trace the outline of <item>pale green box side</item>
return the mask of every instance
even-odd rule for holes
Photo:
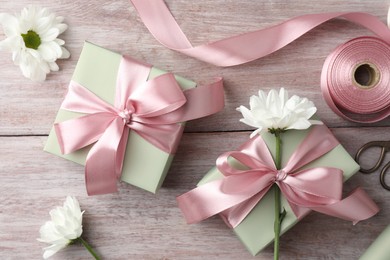
[[[243,221],[233,230],[252,255],[256,255],[264,248],[274,240],[274,193],[272,188]],[[302,168],[310,168],[316,166],[326,166],[340,168],[344,173],[344,182],[359,170],[359,166],[342,146],[340,144],[330,152]],[[291,130],[284,133],[282,137],[283,146],[282,149],[282,165],[285,165],[293,152],[302,141],[310,129],[308,130]],[[292,227],[299,221],[292,212],[288,203],[283,196],[282,201],[282,207],[286,208],[287,214],[282,223],[282,234]],[[218,179],[222,178],[222,174],[214,166],[202,179],[198,184],[199,185]],[[273,155],[275,154],[275,136],[269,133],[263,133],[262,136]]]
[[[359,259],[360,260],[389,260],[390,258],[390,229],[390,225],[388,225],[377,238],[369,247]]]
[[[121,179],[123,181],[151,192],[155,194],[162,184],[174,156],[163,151],[143,139],[138,135],[131,131],[129,136]],[[121,55],[85,41],[85,43],[73,75],[72,79],[84,86],[101,98],[107,102],[113,104],[114,102],[117,73],[121,59]],[[86,157],[91,146],[82,149],[67,155],[61,153],[54,129],[52,128],[46,143],[44,150],[83,165],[85,164]],[[59,109],[55,122],[60,122],[83,115]],[[183,90],[196,87],[196,83],[179,76],[174,76]],[[166,72],[156,68],[152,68],[148,79],[153,78]]]

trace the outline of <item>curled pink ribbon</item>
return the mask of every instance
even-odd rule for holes
[[[390,44],[390,32],[387,26],[376,17],[366,13],[352,12],[341,12],[310,14],[295,17],[284,22],[271,27],[241,34],[197,46],[192,45],[177,23],[163,0],[131,0],[141,19],[152,35],[163,45],[168,48],[197,59],[214,65],[224,67],[233,66],[246,63],[268,55],[282,48],[323,23],[335,18],[343,18],[367,28],[379,36],[386,44]],[[329,82],[335,82],[340,79],[328,76],[328,71],[332,71],[333,64],[328,59],[324,65],[321,83],[321,89],[326,102],[335,113],[348,120],[363,123],[370,123],[382,120],[390,115],[390,99],[384,100],[380,106],[386,108],[377,112],[373,101],[370,110],[374,112],[369,116],[359,113],[357,118],[349,116],[338,104],[351,103],[346,100],[337,99],[337,95],[332,94],[333,87]],[[373,96],[378,95],[384,91],[375,87],[373,95],[362,94],[367,103],[371,101]],[[343,63],[343,67],[339,66],[336,71],[340,71],[349,76],[348,68]],[[359,90],[353,87],[352,89],[355,99],[359,99]],[[366,43],[364,48],[371,49],[372,43]],[[385,55],[381,55],[379,60],[386,60]],[[387,70],[382,70],[382,74],[389,74]],[[376,59],[370,54],[369,60]],[[353,107],[359,111],[360,105]],[[348,60],[349,64],[357,60]],[[387,53],[390,47],[386,45]],[[386,82],[382,83],[388,88]],[[347,92],[344,96],[350,96]],[[356,53],[357,57],[361,53]]]
[[[177,23],[163,0],[131,0],[141,19],[151,33],[160,43],[168,48],[179,52],[211,64],[224,67],[237,65],[249,62],[265,56],[274,52],[282,48],[295,40],[314,28],[327,21],[336,18],[344,18],[350,21],[363,26],[372,31],[388,43],[390,43],[390,32],[386,25],[376,17],[366,13],[350,12],[337,12],[331,13],[311,14],[299,16],[286,21],[280,24],[267,28],[245,33],[194,47],[188,39]]]
[[[205,184],[177,197],[178,204],[184,215],[187,223],[195,223],[219,213],[226,223],[233,228],[240,224],[274,184],[278,185],[289,204],[293,212],[298,219],[302,218],[310,209],[332,216],[351,221],[355,224],[376,214],[380,210],[377,206],[362,189],[357,188],[347,197],[342,200],[343,173],[340,169],[328,167],[318,167],[306,169],[300,169],[305,165],[315,160],[330,151],[339,144],[326,126],[314,126],[308,135],[295,151],[283,169],[277,170],[267,146],[261,136],[256,136],[246,143],[237,151],[225,153],[217,159],[217,168],[225,177]],[[229,163],[228,157],[233,157],[246,167],[246,170],[237,169]]]
[[[61,109],[87,114],[78,118],[58,123],[54,125],[61,151],[65,154],[73,152],[94,143],[88,154],[86,161],[85,172],[87,191],[89,195],[109,193],[117,191],[117,180],[121,174],[128,137],[130,129],[158,148],[168,153],[175,153],[184,126],[178,123],[213,114],[221,110],[224,106],[224,99],[222,79],[208,86],[200,86],[183,92],[172,74],[168,73],[147,81],[151,67],[124,56],[121,61],[118,72],[115,103],[112,105],[104,101],[84,87],[74,81],[70,83],[68,92],[62,104]]]

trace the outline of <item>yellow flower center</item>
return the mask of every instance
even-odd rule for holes
[[[31,48],[37,50],[41,43],[41,41],[40,37],[37,33],[32,30],[30,30],[25,34],[21,34],[22,37],[24,41],[25,45],[27,48]]]

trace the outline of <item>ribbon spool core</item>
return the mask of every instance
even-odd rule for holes
[[[362,64],[357,64],[353,71],[353,81],[357,87],[361,88],[362,89],[370,89],[374,87],[379,81],[380,77],[380,74],[377,68],[374,64],[370,63],[360,63]]]

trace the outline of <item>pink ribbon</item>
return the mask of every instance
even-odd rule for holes
[[[197,46],[193,46],[188,39],[177,23],[163,0],[131,0],[141,19],[153,36],[163,45],[168,48],[205,62],[218,66],[224,67],[238,65],[252,61],[270,54],[282,48],[316,27],[329,20],[336,18],[342,18],[363,26],[375,33],[386,43],[390,45],[390,32],[387,26],[376,17],[366,13],[350,12],[337,12],[331,13],[309,14],[296,17],[274,26],[267,28],[245,33],[205,44]],[[327,59],[324,65],[323,72],[323,76],[321,80],[321,87],[324,98],[327,103],[334,112],[342,117],[351,121],[363,123],[369,123],[376,122],[388,117],[390,114],[390,105],[389,100],[385,100],[381,105],[387,107],[376,114],[368,116],[358,113],[358,118],[351,117],[336,104],[344,102],[351,103],[346,100],[341,100],[331,94],[333,88],[328,83],[339,79],[328,78],[328,68],[334,67]],[[364,95],[366,102],[370,102],[372,95]],[[359,91],[352,88],[356,97]],[[383,70],[382,74],[389,74],[387,70]],[[368,43],[365,47],[370,49],[371,45]],[[382,90],[375,90],[378,94]],[[380,59],[385,60],[384,55]],[[345,66],[342,70],[347,71]],[[373,104],[371,111],[375,108]]]
[[[116,88],[116,96],[114,105],[109,104],[76,82],[71,81],[68,92],[62,104],[61,109],[87,114],[78,118],[55,124],[55,129],[62,153],[67,154],[95,143],[90,150],[86,159],[85,172],[87,191],[89,195],[103,194],[117,191],[117,180],[121,174],[128,137],[130,129],[158,148],[168,153],[175,153],[184,126],[178,123],[213,114],[221,110],[224,106],[223,84],[221,79],[211,85],[194,88],[183,92],[172,74],[168,73],[147,81],[151,67],[124,56],[121,61],[118,73]]]
[[[366,13],[350,12],[337,12],[331,13],[311,14],[299,16],[286,21],[280,24],[267,28],[245,33],[194,47],[187,38],[177,23],[163,0],[131,0],[141,19],[151,33],[160,43],[168,48],[179,52],[211,64],[224,67],[237,65],[249,62],[265,56],[274,52],[282,48],[314,28],[329,20],[336,18],[343,18],[355,23],[363,26],[372,31],[388,43],[390,43],[390,32],[386,25],[384,24],[376,17]]]
[[[333,52],[329,54],[324,63],[321,76],[321,88],[323,96],[328,105],[335,113],[341,117],[354,122],[365,123],[372,123],[380,121],[390,116],[390,85],[389,87],[390,77],[389,69],[390,63],[390,45],[378,38],[365,36],[353,39],[337,47]],[[379,79],[375,86],[370,88],[364,88],[356,87],[356,84],[352,84],[353,72],[357,65],[371,63],[376,65],[379,75]]]
[[[228,152],[217,158],[217,168],[224,176],[224,178],[204,184],[182,195],[177,198],[178,204],[184,215],[187,223],[195,223],[219,213],[227,224],[233,228],[240,224],[274,184],[278,185],[289,204],[293,212],[298,219],[302,218],[310,209],[332,216],[351,221],[355,224],[376,214],[380,210],[377,206],[361,188],[356,189],[347,197],[342,200],[343,173],[340,169],[328,167],[320,167],[305,169],[300,168],[315,160],[335,148],[339,143],[325,126],[314,126],[308,135],[295,151],[283,169],[277,170],[267,146],[261,136],[254,137],[237,151]],[[243,170],[234,167],[228,162],[228,157],[233,157],[248,168]]]

